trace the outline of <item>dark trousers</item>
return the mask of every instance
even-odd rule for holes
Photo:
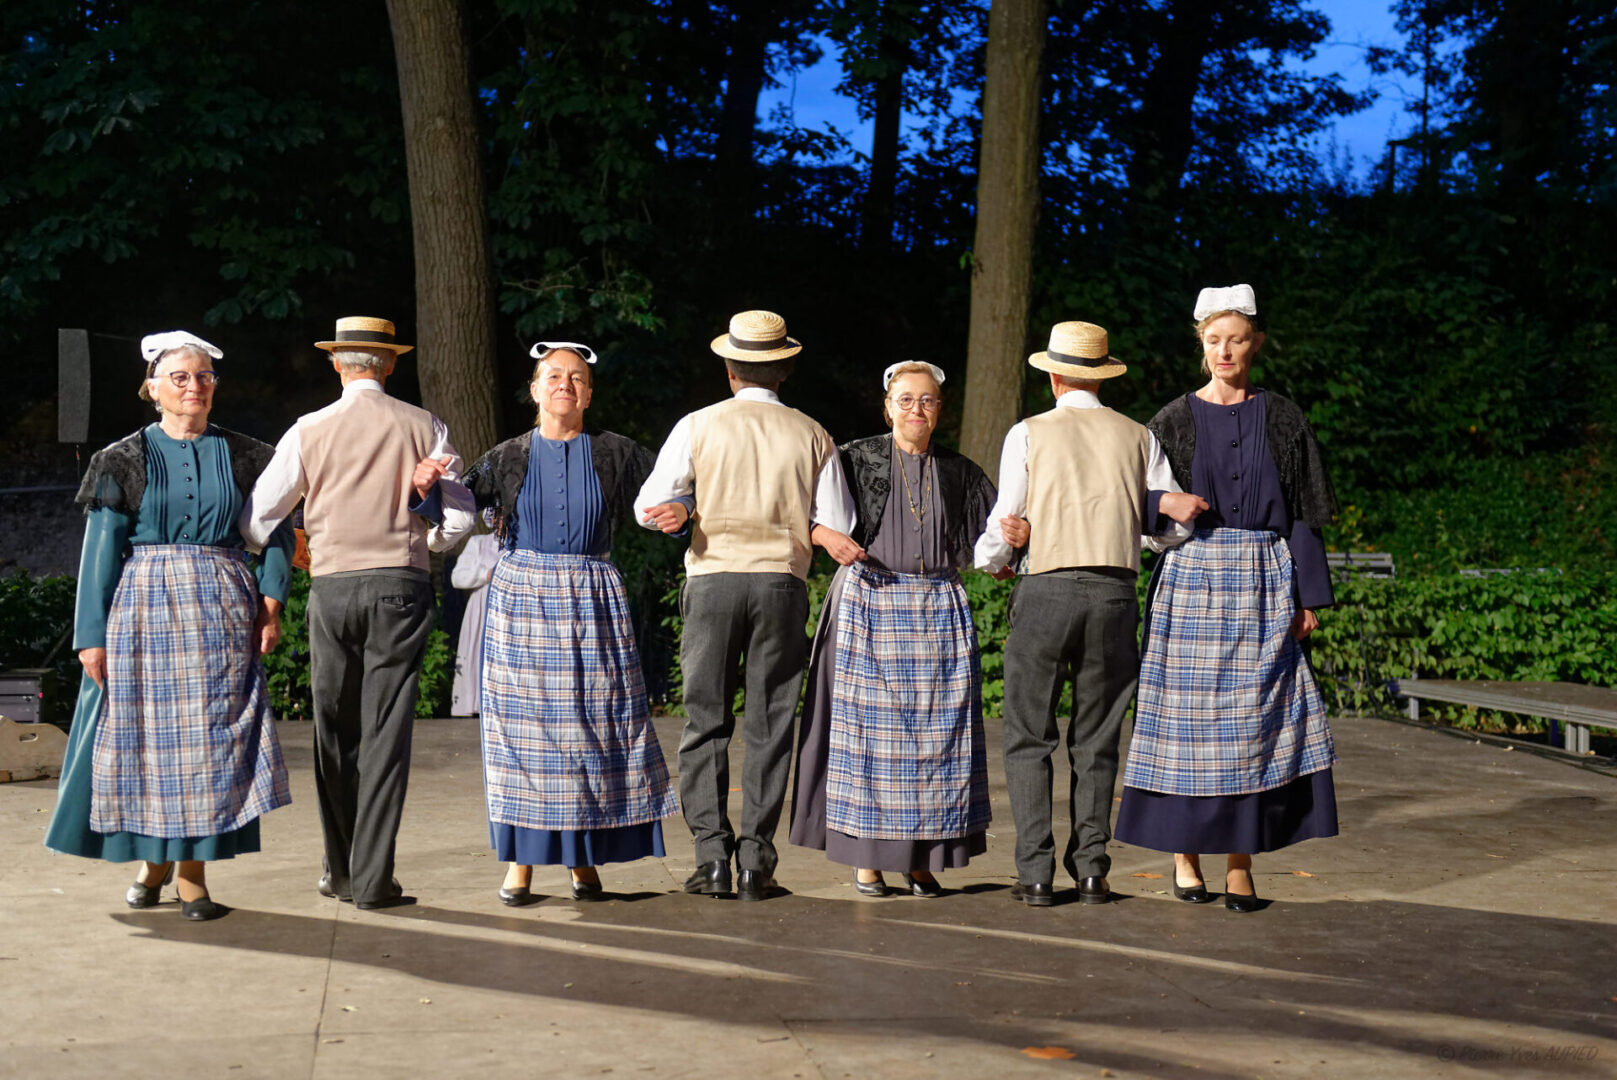
[[[719,573],[688,577],[681,598],[683,623],[681,662],[687,720],[679,748],[680,798],[685,819],[693,835],[698,864],[735,858],[738,868],[773,874],[778,858],[773,839],[781,813],[790,767],[793,725],[807,653],[807,594],[804,582],[787,573]],[[742,779],[742,811],[739,835],[732,830],[727,810],[729,787],[729,744],[736,725],[732,705],[745,661],[745,702],[743,736],[746,748]]]
[[[328,871],[336,893],[364,902],[383,900],[391,894],[396,838],[406,794],[419,671],[432,621],[434,595],[427,574],[408,567],[323,575],[312,579],[308,609],[313,707],[315,715],[315,777]]]
[[[1072,831],[1062,863],[1075,880],[1109,872],[1110,819],[1122,721],[1138,679],[1137,604],[1133,581],[1101,572],[1062,570],[1022,578],[1013,592],[1010,608],[1011,629],[1004,647],[1004,761],[1008,792],[1017,832],[1015,859],[1019,879],[1026,883],[1052,883],[1054,871],[1052,824],[1052,756],[1059,742],[1058,702],[1069,673],[1073,682],[1073,706],[1065,740],[1071,770],[1069,790]]]

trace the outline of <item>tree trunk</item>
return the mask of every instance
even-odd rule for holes
[[[884,29],[877,48],[885,69],[873,86],[874,109],[871,161],[862,225],[862,247],[872,251],[885,250],[892,242],[894,202],[899,160],[904,77],[908,62],[908,46]],[[890,21],[891,16],[884,14],[883,23]]]
[[[753,167],[753,144],[756,130],[758,101],[766,74],[767,58],[772,26],[773,5],[754,3],[740,5],[729,33],[729,51],[725,67],[726,88],[721,110],[715,156],[723,178],[741,188],[748,187]]]
[[[412,220],[416,277],[416,353],[423,405],[446,423],[456,447],[469,462],[496,442],[495,363],[491,278],[486,204],[468,58],[458,0],[387,0],[399,76]]]
[[[1048,0],[994,0],[990,9],[979,172],[978,202],[973,260],[967,369],[961,450],[996,478],[1004,433],[1019,417],[1024,382],[1034,235],[1038,211],[1040,148],[1038,133],[1041,99],[1039,69],[1046,32]]]
[[[1157,57],[1143,92],[1140,110],[1140,130],[1126,174],[1131,199],[1175,202],[1192,145],[1194,101],[1199,88],[1202,65],[1211,49],[1212,11],[1206,0],[1179,0],[1171,5],[1157,42]]]

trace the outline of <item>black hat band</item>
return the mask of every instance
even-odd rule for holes
[[[1094,367],[1122,363],[1109,355],[1099,358],[1089,358],[1072,356],[1047,349],[1046,354],[1049,359],[1078,366]]]
[[[395,343],[395,335],[374,331],[348,330],[340,330],[335,333],[334,342],[348,342],[386,344],[390,345]]]
[[[785,336],[765,341],[751,341],[737,338],[734,334],[728,334],[728,340],[732,347],[746,351],[769,351],[789,346],[789,340]]]

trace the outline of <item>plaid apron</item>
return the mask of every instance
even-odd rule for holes
[[[826,812],[828,828],[862,839],[915,840],[965,837],[986,827],[990,819],[981,706],[979,656],[971,614],[957,574],[899,574],[857,562],[849,567],[837,616],[839,624],[827,765]]]
[[[649,714],[638,653],[619,570],[604,559],[513,550],[497,562],[487,596],[481,699],[484,775],[490,821],[532,829],[559,830],[601,829],[655,822],[676,812],[673,789]]]
[[[243,551],[201,545],[136,545],[123,566],[108,618],[106,701],[93,743],[91,829],[100,833],[129,832],[161,838],[202,838],[231,832],[291,800],[287,773],[272,720],[264,673],[252,631],[259,595]]]
[[[1124,776],[1124,785],[1155,792],[1200,796],[1241,794],[1269,790],[1331,766],[1336,758],[1323,702],[1301,645],[1289,633],[1295,611],[1293,560],[1285,540],[1273,532],[1223,528],[1198,530],[1190,541],[1165,553],[1151,608],[1135,713],[1135,728]]]

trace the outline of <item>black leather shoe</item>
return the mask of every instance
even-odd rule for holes
[[[930,881],[920,881],[908,873],[901,873],[901,877],[911,895],[926,898],[936,898],[944,894],[940,884],[934,879]]]
[[[879,874],[875,882],[867,882],[860,880],[856,873],[854,884],[859,894],[876,897],[886,897],[890,890]]]
[[[146,885],[137,880],[129,888],[126,893],[126,903],[128,907],[135,909],[151,908],[160,902],[161,888],[173,880],[174,872],[174,864],[170,862],[167,872],[158,885]]]
[[[604,899],[604,889],[599,881],[591,882],[571,880],[571,891],[572,899],[576,901],[599,901]]]
[[[1104,904],[1108,902],[1111,896],[1107,879],[1103,876],[1089,876],[1081,879],[1079,883],[1079,897],[1081,903],[1093,905]]]
[[[1181,886],[1175,881],[1173,890],[1175,898],[1188,903],[1201,904],[1209,902],[1211,897],[1207,890],[1204,882],[1189,887]]]
[[[1027,884],[1018,881],[1012,887],[1010,895],[1012,899],[1022,902],[1030,906],[1041,907],[1053,905],[1053,888],[1051,884],[1042,882]]]
[[[714,861],[698,866],[683,885],[684,891],[688,893],[714,896],[725,895],[731,892],[731,871],[727,861]]]
[[[1224,898],[1225,905],[1228,910],[1239,913],[1249,913],[1258,910],[1260,906],[1259,898],[1255,893],[1249,894],[1240,894],[1226,891]]]
[[[777,886],[772,876],[761,871],[742,869],[738,875],[736,888],[738,899],[745,901],[765,900],[776,891]]]
[[[498,889],[498,896],[501,903],[507,906],[518,907],[531,903],[534,899],[529,886],[520,886],[509,889],[503,886]]]
[[[389,892],[378,898],[369,900],[354,900],[355,907],[361,910],[374,910],[416,904],[416,898],[412,896],[406,896],[400,883],[396,878],[391,881],[391,886]]]
[[[339,900],[343,902],[352,902],[352,896],[347,894],[339,894],[335,889],[332,883],[331,875],[328,871],[322,875],[317,883],[317,891],[324,897]]]
[[[193,921],[207,921],[216,919],[227,913],[228,909],[215,903],[207,895],[192,901],[182,901],[182,918]]]

